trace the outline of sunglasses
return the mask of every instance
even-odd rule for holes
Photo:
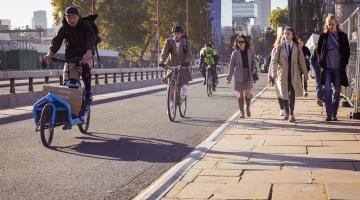
[[[238,43],[245,43],[245,41],[241,40],[241,41],[236,42]]]

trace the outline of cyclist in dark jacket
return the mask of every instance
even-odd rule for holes
[[[96,38],[95,32],[89,23],[81,19],[79,11],[76,7],[73,6],[66,8],[62,26],[59,30],[56,36],[52,39],[50,47],[48,53],[43,58],[49,63],[51,62],[51,58],[60,48],[65,39],[65,55],[64,78],[65,76],[65,69],[67,66],[71,66],[72,62],[78,58],[82,58],[81,62],[82,72],[82,77],[85,87],[85,92],[87,102],[92,102],[91,87],[91,72],[89,64],[91,60],[93,51],[95,46]]]

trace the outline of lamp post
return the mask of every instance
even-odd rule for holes
[[[188,6],[188,0],[185,0],[185,5],[186,19],[186,31],[188,37],[189,35],[189,24],[188,11],[189,7]]]
[[[160,52],[160,34],[159,19],[159,0],[157,0],[157,34],[156,32],[157,36],[157,63],[158,65],[156,66],[159,66]]]
[[[96,0],[92,0],[92,12],[94,15],[96,8],[95,9],[96,1]]]

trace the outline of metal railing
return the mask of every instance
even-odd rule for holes
[[[104,84],[110,84],[109,78],[114,83],[121,83],[126,82],[139,81],[151,79],[156,79],[164,77],[164,69],[159,67],[157,68],[129,68],[107,69],[96,69],[92,71],[92,75],[96,85],[100,85],[99,79],[104,79]],[[50,84],[50,78],[57,78],[57,82],[62,85],[63,83],[63,69],[56,69],[54,70],[43,70],[21,71],[0,71],[0,81],[5,82],[9,81],[10,84],[7,84],[10,89],[10,93],[16,93],[15,87],[21,85],[25,84],[16,84],[16,81],[28,80],[28,92],[34,92],[34,83],[34,79],[41,79],[45,80],[41,84]],[[192,69],[192,74],[197,75],[202,74],[198,66],[194,66]],[[218,71],[223,73],[226,72],[226,67],[218,67]],[[35,84],[39,84],[38,82]]]
[[[350,17],[341,24],[343,31],[347,34],[350,44],[351,53],[349,62],[347,70],[347,74],[349,79],[349,85],[351,86],[346,89],[346,96],[353,99],[353,106],[354,108],[353,113],[359,113],[359,109],[360,107],[359,103],[360,79],[360,27],[360,23],[359,7],[350,15]]]

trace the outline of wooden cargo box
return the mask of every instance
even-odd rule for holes
[[[80,89],[68,88],[64,86],[48,85],[44,85],[43,90],[47,92],[54,92],[56,95],[65,100],[70,104],[71,108],[73,114],[78,115],[81,109],[82,103],[83,94],[83,90],[81,87]]]

